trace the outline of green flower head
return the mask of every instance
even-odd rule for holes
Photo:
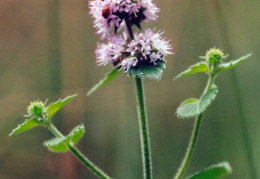
[[[27,110],[28,116],[29,116],[33,118],[43,117],[43,114],[46,110],[45,103],[44,103],[41,101],[38,100],[36,101],[31,102],[29,106],[28,105]]]
[[[223,59],[227,57],[229,55],[223,55],[225,54],[221,51],[223,50],[218,49],[214,47],[214,48],[209,49],[206,53],[205,57],[204,57],[207,62],[211,64],[217,63],[221,61]]]

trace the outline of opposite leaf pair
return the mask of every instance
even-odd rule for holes
[[[33,102],[29,105],[28,109],[28,113],[25,117],[29,117],[32,119],[26,119],[24,123],[21,124],[10,133],[9,136],[22,132],[26,131],[40,125],[46,126],[50,128],[51,126],[52,128],[51,120],[52,116],[68,102],[78,95],[77,94],[75,95],[69,96],[62,100],[61,99],[53,103],[52,103],[47,107],[45,107],[46,104],[42,102],[38,101]],[[77,143],[82,137],[85,131],[84,125],[82,124],[73,129],[66,137],[61,134],[59,134],[60,136],[44,142],[44,146],[48,147],[48,149],[54,152],[66,152],[69,150],[69,146],[77,144]]]
[[[236,60],[226,63],[222,63],[221,59],[222,60],[229,55],[224,55],[222,51],[218,49],[214,48],[207,51],[207,52],[205,57],[201,57],[206,60],[193,65],[183,72],[174,78],[175,79],[194,74],[201,72],[206,72],[209,76],[208,83],[203,93],[199,99],[193,99],[195,98],[188,99],[182,102],[178,108],[176,113],[179,118],[185,118],[196,117],[196,118],[189,145],[187,151],[179,169],[174,179],[180,179],[182,176],[187,166],[193,152],[197,140],[202,118],[202,114],[207,108],[210,104],[215,98],[218,92],[216,85],[214,85],[214,80],[217,74],[221,71],[232,68],[247,59],[252,54],[249,54]],[[227,162],[221,164],[210,167],[186,179],[216,179],[221,178],[226,175],[232,172],[231,168]]]
[[[207,55],[208,53],[212,53],[211,51],[218,52],[221,51],[217,49],[214,48],[209,50],[205,58],[206,62],[202,61],[196,64],[191,66],[186,70],[175,77],[174,80],[201,72],[207,73],[210,77],[209,83],[210,82],[211,83],[208,87],[209,89],[203,93],[200,99],[193,99],[195,98],[188,99],[182,102],[176,112],[177,116],[181,118],[187,118],[194,117],[206,110],[206,109],[209,105],[215,98],[218,92],[217,86],[213,84],[213,82],[215,78],[218,73],[224,70],[230,69],[236,66],[252,55],[250,54],[249,54],[240,58],[236,60],[231,61],[227,63],[223,63],[218,59],[213,56],[211,56]],[[228,55],[222,57],[222,59],[226,58],[227,56]],[[218,56],[220,55],[215,55]]]
[[[31,118],[30,119],[26,119],[24,123],[20,124],[17,128],[13,129],[9,136],[22,132],[26,131],[37,126],[41,125],[45,125],[45,126],[50,124],[52,116],[68,102],[78,95],[76,93],[75,95],[69,96],[62,100],[61,99],[55,102],[50,104],[48,107],[45,107],[46,103],[40,102],[39,101],[33,102],[28,106],[28,114],[24,116],[27,117]]]

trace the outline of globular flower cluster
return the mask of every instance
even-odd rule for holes
[[[165,67],[165,57],[169,54],[174,54],[171,52],[172,48],[169,42],[160,36],[164,33],[160,31],[156,32],[150,29],[147,29],[140,33],[132,33],[132,26],[135,25],[141,30],[140,22],[156,21],[158,17],[157,14],[159,10],[151,0],[94,0],[90,1],[89,0],[90,12],[94,19],[94,26],[97,30],[97,34],[101,35],[101,39],[107,38],[108,43],[99,43],[95,52],[96,54],[96,61],[98,66],[105,65],[110,63],[119,68],[124,70],[124,72],[130,75],[147,78],[160,79],[162,72]],[[118,34],[118,29],[125,28],[121,35]]]
[[[98,65],[105,65],[110,62],[114,64],[123,68],[126,73],[132,67],[136,67],[140,63],[152,63],[156,66],[158,61],[165,61],[164,57],[169,54],[173,54],[171,51],[170,41],[165,41],[167,40],[162,39],[161,34],[164,32],[156,32],[149,29],[145,29],[143,33],[138,33],[140,34],[135,33],[132,41],[128,42],[121,36],[114,37],[110,38],[109,43],[107,44],[98,44],[98,49],[97,47],[96,53],[97,61]]]
[[[111,34],[112,29],[114,26],[114,32],[116,33],[119,27],[124,24],[124,19],[129,20],[131,24],[136,24],[140,29],[140,22],[155,21],[158,17],[156,14],[160,11],[153,2],[152,4],[152,0],[93,0],[89,1],[90,13],[94,19],[94,25],[97,34],[101,35],[101,39],[103,39]]]
[[[206,52],[205,56],[201,56],[200,58],[205,59],[208,63],[213,64],[219,63],[220,62],[227,57],[229,56],[227,55],[225,55],[222,50],[214,47],[215,48],[212,48],[206,51]],[[213,56],[213,60],[212,58]]]
[[[27,111],[28,115],[26,115],[26,116],[34,118],[41,117],[42,117],[42,115],[46,110],[45,103],[42,103],[44,102],[38,100],[38,101],[31,102],[29,106],[27,107]]]
[[[222,50],[216,48],[213,48],[209,49],[206,53],[206,57],[207,61],[210,57],[213,57],[217,59],[218,60],[220,60],[224,58],[225,57],[223,52],[222,51]]]

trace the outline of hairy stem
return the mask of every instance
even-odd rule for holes
[[[136,92],[138,104],[137,106],[138,110],[139,124],[140,135],[141,145],[142,156],[143,168],[143,175],[144,179],[152,179],[152,165],[150,149],[150,144],[149,133],[148,122],[146,118],[145,103],[144,98],[144,94],[143,89],[142,82],[141,78],[137,77],[135,78],[136,86]],[[128,18],[125,18],[126,26],[128,30],[130,40],[133,40],[134,38],[133,32],[132,30],[131,23]]]
[[[85,156],[74,146],[70,144],[68,144],[68,147],[74,156],[80,161],[88,168],[100,178],[103,179],[112,179],[100,169],[96,166]],[[48,129],[57,137],[61,138],[65,138],[63,134],[51,123],[47,125]]]
[[[202,117],[202,113],[198,115],[195,121],[194,126],[190,140],[189,145],[187,149],[186,153],[180,166],[177,173],[174,178],[175,179],[180,179],[184,173],[186,169],[191,157],[194,150],[195,146],[198,136],[201,123]],[[207,85],[203,93],[204,94],[210,89],[213,83],[215,75],[209,75],[209,77]]]
[[[142,151],[143,171],[144,175],[144,179],[152,179],[152,165],[150,149],[150,142],[149,136],[148,123],[146,117],[145,106],[143,90],[142,84],[142,80],[138,77],[135,78],[136,86],[136,90],[138,105],[139,125],[140,133],[141,147]]]
[[[210,91],[210,87],[211,88],[214,81],[215,75],[209,74],[209,77],[206,88],[205,89],[203,94],[205,94],[209,89]]]
[[[195,121],[194,127],[193,130],[190,141],[189,145],[186,152],[185,156],[177,173],[175,177],[173,178],[176,179],[180,179],[184,172],[192,155],[197,140],[200,127],[202,117],[202,113],[198,115]]]

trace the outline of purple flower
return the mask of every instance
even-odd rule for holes
[[[103,44],[98,43],[97,48],[95,52],[97,61],[96,61],[98,66],[103,65],[105,66],[106,65],[110,62],[115,63],[120,59],[122,55],[122,51],[124,51],[124,49],[126,42],[121,36],[117,36],[115,37],[110,37],[109,39],[109,43],[107,44],[101,43]]]
[[[137,25],[140,29],[140,22],[156,21],[158,17],[156,14],[160,11],[153,2],[152,4],[152,0],[93,0],[89,2],[90,13],[94,19],[94,25],[97,34],[101,35],[101,39],[103,39],[111,34],[112,29],[114,26],[114,32],[116,33],[118,28],[122,25],[123,20],[127,18],[131,23],[133,25]]]
[[[138,68],[138,63],[152,63],[156,66],[158,61],[165,61],[164,57],[169,54],[174,54],[171,52],[172,48],[169,41],[167,41],[160,36],[164,33],[162,32],[156,32],[149,29],[146,29],[144,32],[139,34],[135,33],[133,41],[129,42],[121,36],[114,37],[109,39],[109,44],[98,44],[98,47],[96,51],[96,56],[98,65],[105,65],[110,62],[115,65],[123,68],[126,73],[132,67]]]

